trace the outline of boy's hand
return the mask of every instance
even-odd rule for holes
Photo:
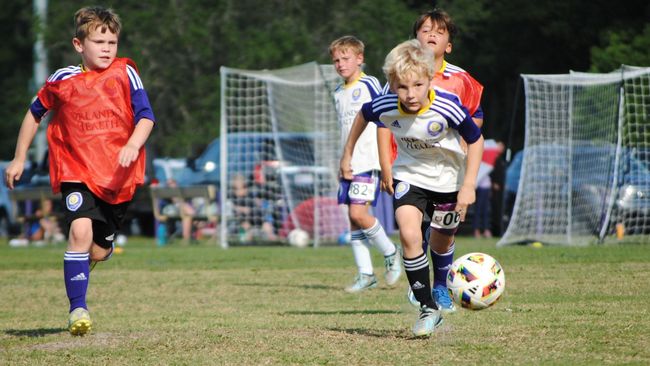
[[[6,186],[10,189],[14,189],[14,185],[16,181],[20,180],[21,177],[24,170],[24,162],[15,160],[12,160],[8,166],[5,171],[5,182]]]
[[[392,173],[387,173],[387,174],[382,171],[381,178],[381,186],[380,184],[381,189],[391,195],[393,195],[394,194],[393,185]]]
[[[5,170],[5,182],[6,186],[10,189],[14,189],[14,185],[16,181],[20,180],[21,177],[24,170],[24,162],[13,159]]]
[[[351,166],[351,157],[349,157],[344,154],[341,158],[340,163],[340,169],[339,173],[341,177],[348,180],[352,180],[353,178],[353,174]]]
[[[118,157],[118,161],[121,167],[128,168],[138,157],[139,153],[139,149],[127,143],[120,151]]]
[[[460,220],[462,222],[464,222],[467,211],[468,205],[475,203],[475,191],[474,187],[467,186],[463,185],[460,189],[457,196],[456,212],[459,214]]]

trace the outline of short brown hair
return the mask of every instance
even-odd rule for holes
[[[418,31],[426,21],[427,19],[431,19],[432,22],[442,28],[447,30],[449,34],[449,42],[451,42],[457,33],[457,28],[454,23],[449,14],[443,10],[436,7],[434,10],[428,12],[421,15],[416,21],[413,26],[412,35],[416,39]]]
[[[84,40],[92,30],[100,28],[102,33],[106,32],[107,29],[116,34],[119,35],[121,28],[121,24],[119,16],[111,9],[100,7],[85,7],[80,9],[76,12],[74,17],[75,23],[75,37],[80,40]]]
[[[350,35],[346,35],[339,38],[335,40],[330,44],[329,49],[330,57],[335,50],[350,50],[358,54],[363,54],[365,47],[364,43],[356,37]]]

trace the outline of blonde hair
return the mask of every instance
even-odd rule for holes
[[[403,80],[410,76],[427,77],[428,79],[433,78],[436,72],[433,53],[429,48],[422,46],[418,40],[412,39],[401,43],[390,51],[386,57],[384,65],[382,69],[390,85],[396,85],[398,81]]]
[[[78,10],[74,15],[75,25],[75,37],[80,40],[84,40],[89,34],[92,31],[100,28],[101,33],[105,33],[107,30],[118,35],[118,37],[121,30],[121,24],[119,16],[111,9],[100,7],[85,7]]]
[[[355,37],[350,35],[346,35],[339,38],[335,40],[330,44],[329,49],[330,57],[336,50],[347,51],[351,51],[357,54],[363,54],[365,49],[365,45],[362,41]]]

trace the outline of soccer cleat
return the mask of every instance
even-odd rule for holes
[[[420,308],[420,303],[415,297],[414,293],[411,288],[412,287],[408,286],[407,298],[410,304],[414,307],[418,309]]]
[[[377,284],[376,276],[374,274],[370,275],[360,273],[356,276],[354,281],[352,284],[345,288],[345,291],[349,293],[357,293],[368,289],[375,288]]]
[[[447,313],[452,313],[456,311],[456,308],[452,300],[449,295],[449,292],[446,286],[438,285],[433,287],[432,294],[433,298],[442,312]]]
[[[384,274],[385,281],[388,286],[392,286],[396,284],[400,277],[402,273],[402,269],[401,260],[398,255],[400,252],[396,249],[394,254],[385,257],[385,266],[386,270]]]
[[[75,336],[82,336],[86,334],[91,330],[92,324],[88,310],[80,307],[74,309],[69,316],[68,329],[71,334]]]
[[[418,337],[428,336],[432,334],[437,327],[441,325],[443,320],[441,314],[439,310],[430,308],[425,305],[420,308],[420,313],[412,329],[413,334]]]

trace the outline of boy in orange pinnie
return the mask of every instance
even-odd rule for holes
[[[115,238],[136,188],[144,182],[145,155],[143,145],[153,129],[155,118],[133,60],[117,57],[118,39],[121,29],[120,19],[112,10],[99,7],[87,7],[76,11],[75,18],[76,32],[72,44],[81,57],[82,64],[59,69],[53,73],[38,93],[25,116],[19,132],[14,158],[6,170],[5,182],[11,190],[23,172],[28,149],[37,131],[40,120],[48,112],[53,113],[47,129],[50,164],[50,182],[54,193],[61,192],[65,210],[65,221],[69,228],[69,241],[64,257],[64,276],[66,291],[70,303],[68,329],[72,335],[83,335],[90,331],[92,325],[86,301],[91,262],[107,260],[112,253]]]

